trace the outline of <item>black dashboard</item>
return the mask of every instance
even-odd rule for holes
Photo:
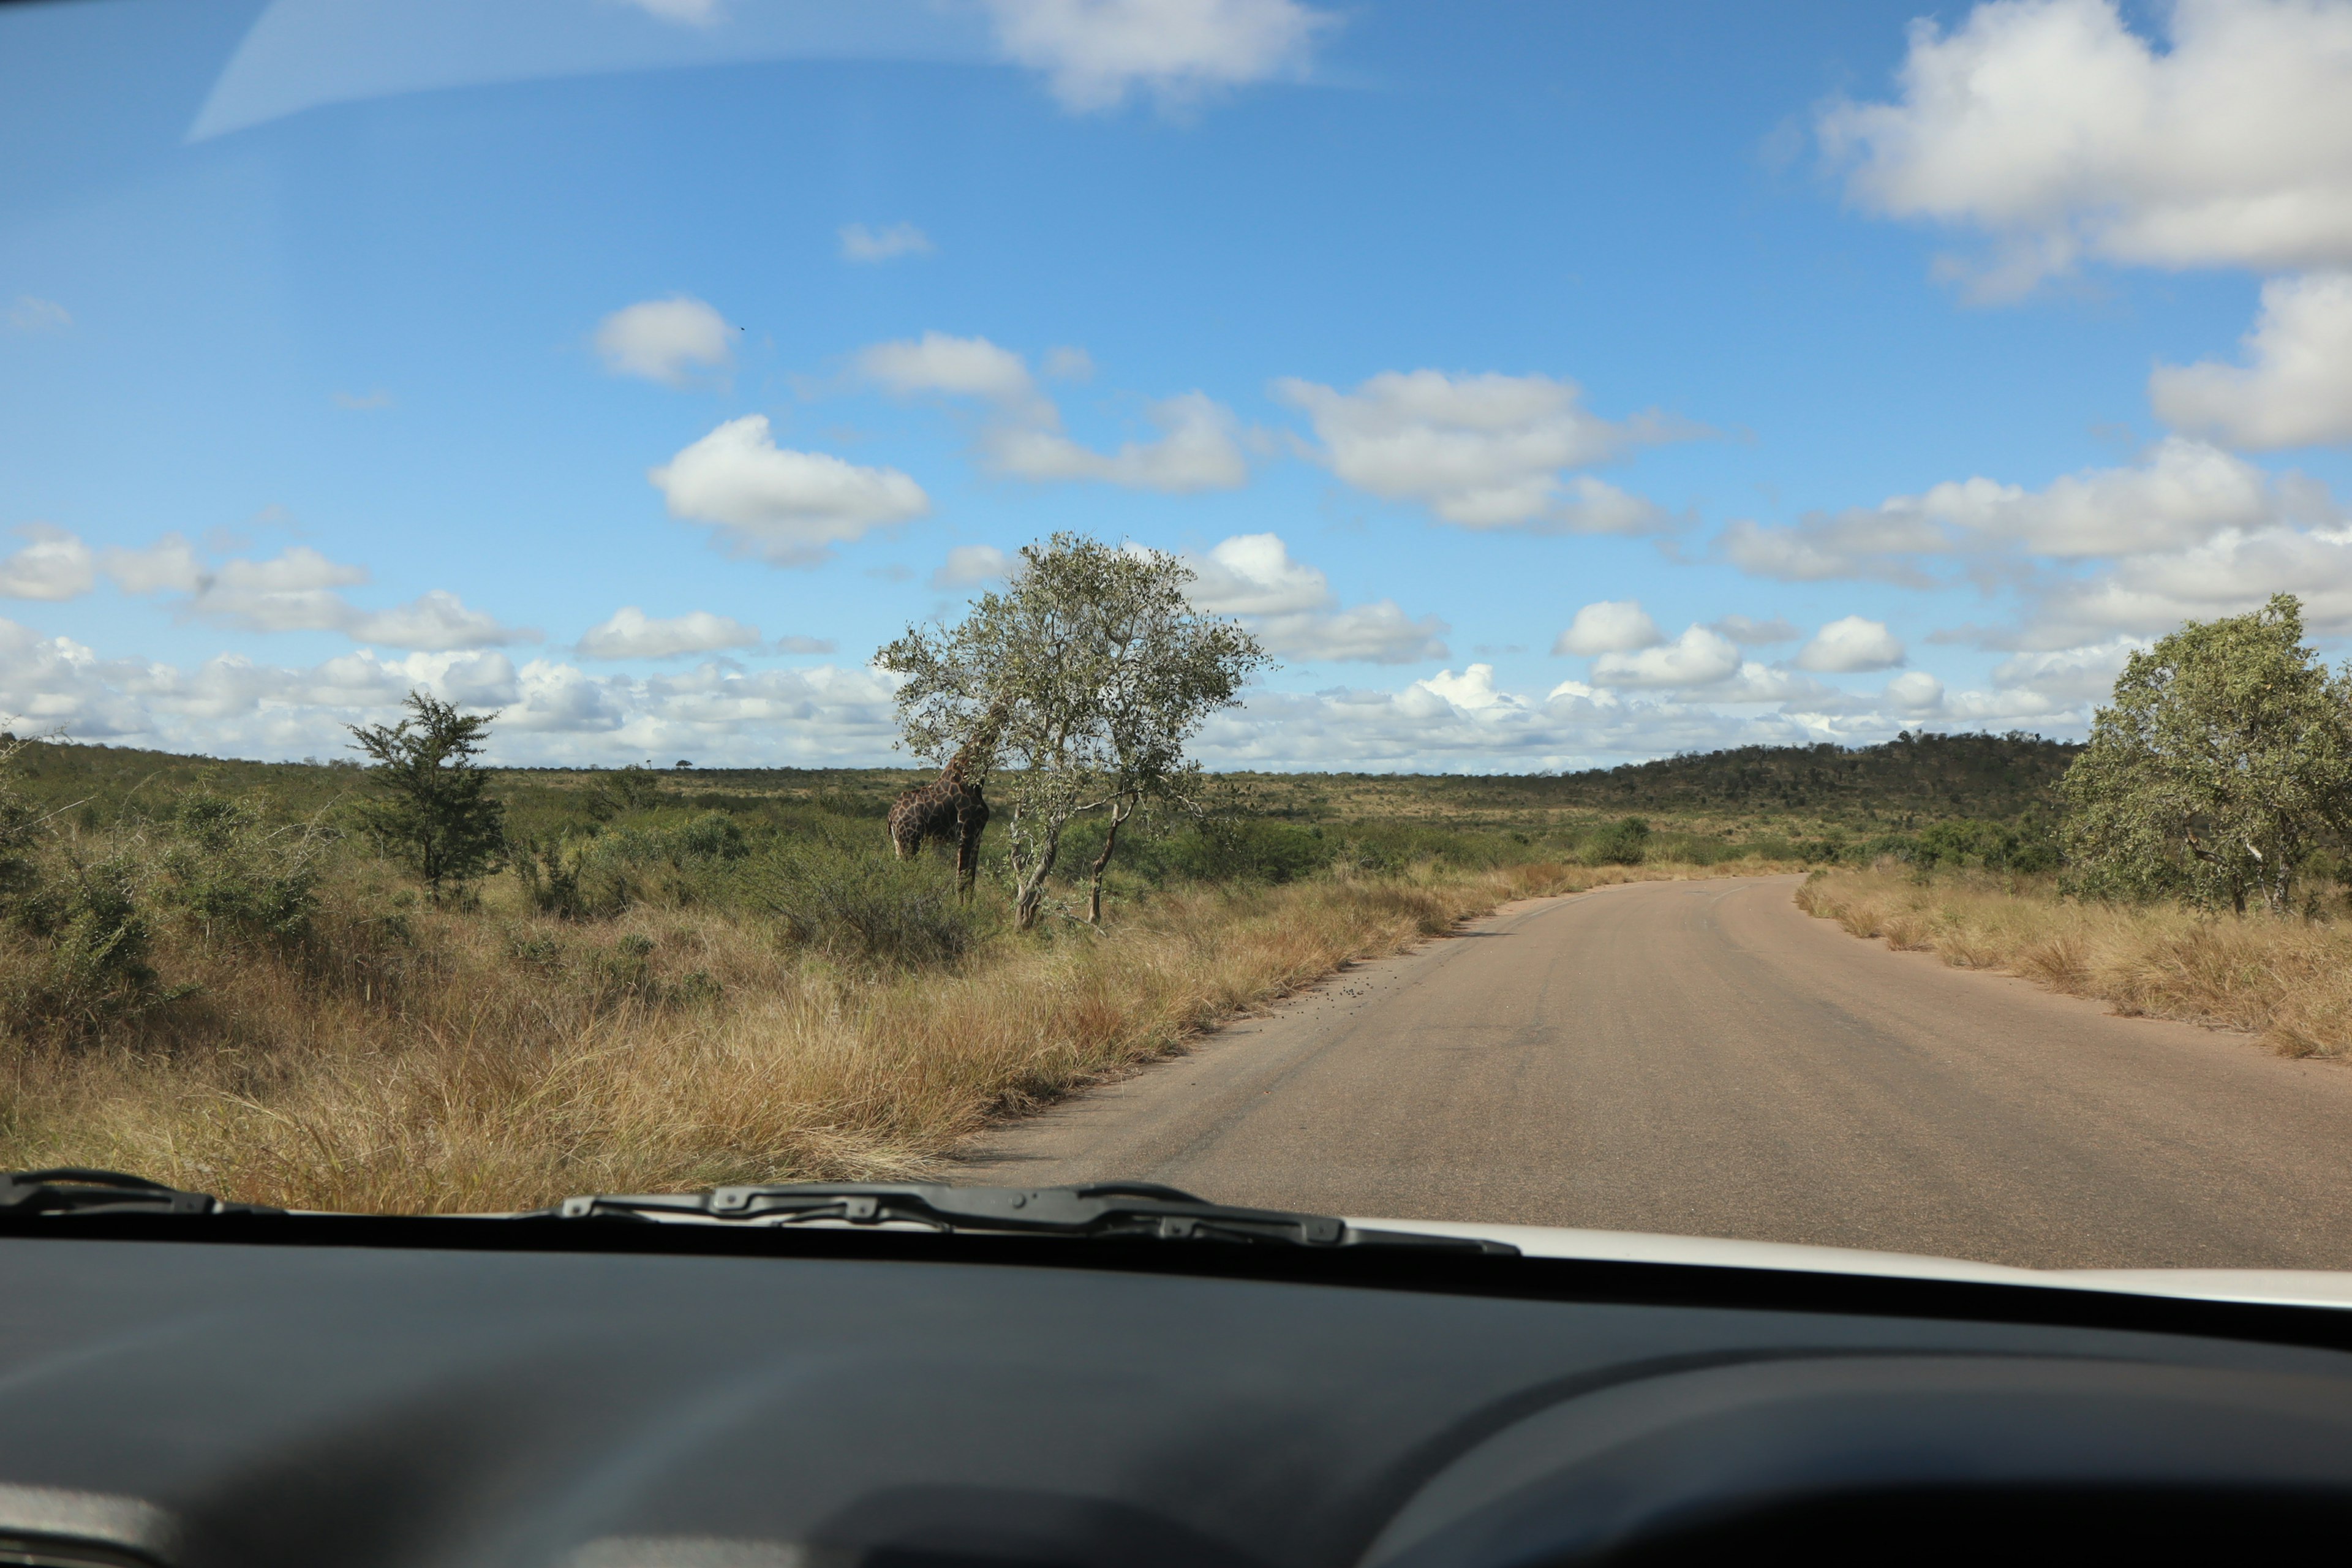
[[[1478,1565],[1916,1556],[1940,1546],[2031,1561],[2105,1547],[2167,1560],[2352,1522],[2352,1317],[2325,1309],[2248,1308],[2045,1290],[1512,1258],[1339,1259],[1223,1247],[855,1237],[509,1244],[491,1229],[320,1230],[278,1221],[297,1246],[222,1222],[192,1241],[163,1225],[0,1234],[0,1563],[236,1567],[508,1564],[573,1568],[824,1568],[832,1564]]]

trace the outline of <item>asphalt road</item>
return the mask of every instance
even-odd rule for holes
[[[1190,1054],[978,1141],[956,1180],[1027,1185],[1114,1177],[1160,1180],[1218,1200],[1376,1217],[1476,1219],[1859,1247],[2040,1267],[2352,1268],[2352,1067],[2277,1058],[2237,1035],[2107,1014],[2103,1006],[1855,939],[1795,909],[1787,878],[1638,884],[1523,905],[1404,957],[1357,966],[1270,1014],[1219,1031]]]

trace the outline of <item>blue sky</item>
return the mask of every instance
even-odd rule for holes
[[[2352,616],[2352,5],[2340,0],[2012,0],[1915,18],[1915,5],[1306,4],[1290,0],[276,0],[268,5],[84,0],[0,14],[0,703],[20,730],[261,758],[326,754],[415,684],[500,713],[507,762],[859,763],[890,759],[889,684],[864,661],[908,623],[954,613],[1024,542],[1069,528],[1185,554],[1203,607],[1253,625],[1281,664],[1202,738],[1212,764],[1447,772],[1577,767],[1748,741],[1871,742],[1903,728],[2080,731],[2126,652],[2179,624],[2299,591],[2321,646],[2341,653]]]

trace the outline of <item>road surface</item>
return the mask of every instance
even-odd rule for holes
[[[1793,907],[1791,878],[1643,883],[1522,904],[1407,956],[1355,966],[1303,996],[1208,1037],[1192,1053],[978,1140],[954,1180],[1024,1185],[1115,1177],[1164,1181],[1216,1200],[1366,1216],[1475,1219],[1847,1246],[2041,1267],[2352,1268],[2352,1067],[2275,1058],[2241,1036],[2105,1013],[2104,1006],[1855,939]]]

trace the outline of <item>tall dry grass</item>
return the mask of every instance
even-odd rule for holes
[[[1882,938],[1893,948],[1934,952],[1951,966],[2011,971],[2064,993],[2107,1001],[2120,1013],[2221,1026],[2257,1035],[2269,1047],[2291,1056],[2352,1057],[2352,927],[2291,917],[2210,915],[2175,904],[2122,905],[2060,899],[2050,879],[1947,874],[1924,880],[1894,870],[1818,872],[1797,891],[1798,905],[1862,938]]]
[[[1164,893],[1106,932],[1064,928],[1046,940],[998,939],[952,969],[913,972],[846,967],[777,941],[772,931],[710,910],[638,910],[593,925],[414,910],[387,932],[370,899],[324,908],[299,951],[194,947],[171,956],[200,988],[119,1044],[13,1045],[0,1058],[0,1167],[79,1163],[122,1168],[238,1198],[298,1206],[406,1212],[526,1208],[572,1192],[679,1189],[735,1181],[890,1177],[919,1173],[984,1125],[1181,1048],[1189,1036],[1360,959],[1395,952],[1514,898],[1683,873],[1675,868],[1531,866],[1402,878],[1328,878],[1265,889],[1199,889]]]

